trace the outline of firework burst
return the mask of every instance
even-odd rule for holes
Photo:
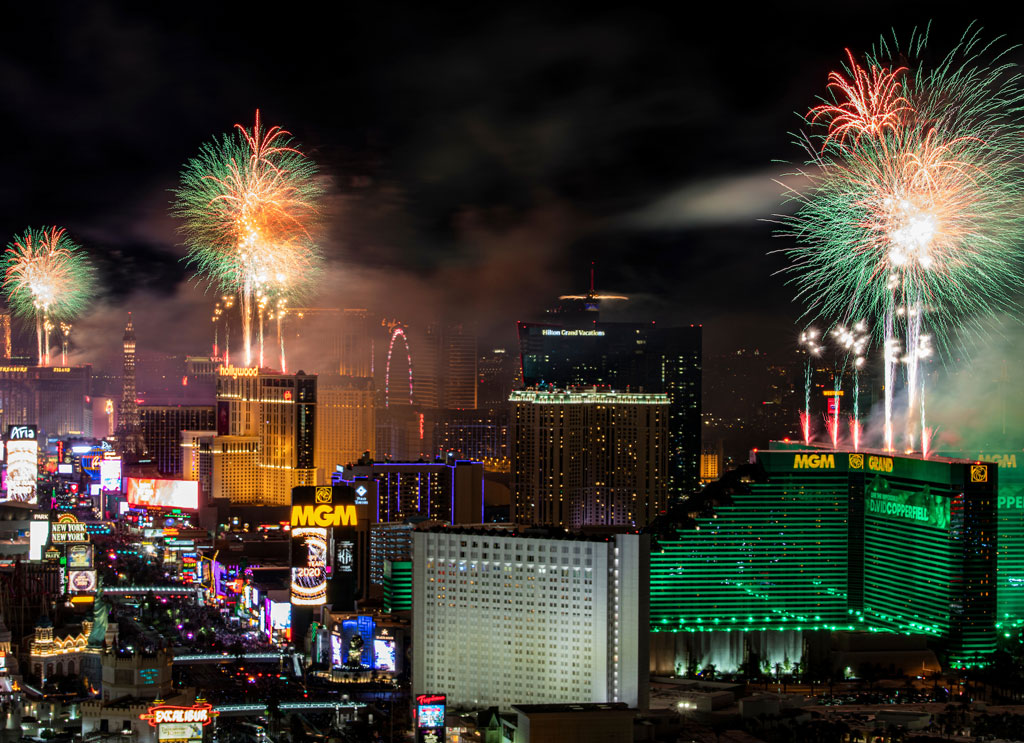
[[[963,329],[978,325],[986,317],[1013,306],[1011,295],[1022,279],[1021,246],[1024,241],[1024,129],[1020,115],[1024,107],[1024,88],[1020,74],[970,27],[958,46],[932,69],[921,62],[928,35],[915,33],[904,51],[884,40],[860,62],[850,51],[844,69],[828,76],[829,97],[805,116],[807,131],[798,139],[807,153],[807,190],[790,193],[798,204],[793,216],[781,217],[783,234],[796,240],[786,251],[798,297],[807,303],[809,316],[821,318],[868,317],[885,350],[886,446],[892,449],[892,397],[897,365],[905,364],[908,401],[907,443],[912,449],[918,426],[910,424],[921,398],[918,363],[930,354],[932,338],[940,349],[947,349]],[[907,66],[897,66],[890,61],[899,55]]]
[[[263,128],[258,111],[252,129],[237,124],[235,132],[202,145],[199,156],[185,163],[172,212],[183,220],[183,230],[189,250],[188,259],[217,290],[237,293],[242,316],[244,354],[246,366],[252,363],[254,323],[262,296],[294,297],[312,285],[322,259],[311,232],[318,213],[317,203],[322,191],[316,179],[316,166],[292,141],[288,132],[278,127]]]
[[[75,319],[85,309],[93,289],[93,272],[82,249],[67,234],[65,229],[54,226],[37,230],[30,228],[9,243],[3,256],[3,289],[7,302],[16,316],[35,319],[37,334],[38,364],[49,365],[49,331],[59,322],[66,337],[72,327],[64,321]]]

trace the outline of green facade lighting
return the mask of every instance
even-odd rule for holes
[[[776,444],[756,457],[768,474],[768,482],[749,484],[749,493],[734,493],[731,504],[716,506],[716,518],[697,517],[699,529],[678,531],[673,539],[662,540],[651,558],[651,629],[657,632],[678,631],[855,629],[925,635],[938,639],[954,665],[978,664],[996,648],[996,466],[975,462],[897,457],[871,453],[815,450]]]
[[[390,613],[401,611],[412,611],[412,561],[394,561],[386,560],[384,566],[383,587],[385,612]]]

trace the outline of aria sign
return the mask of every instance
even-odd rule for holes
[[[140,719],[147,720],[150,726],[156,726],[169,723],[200,723],[204,726],[211,723],[214,714],[212,705],[205,703],[197,703],[189,707],[172,705],[159,705],[148,708],[147,712],[140,715]]]

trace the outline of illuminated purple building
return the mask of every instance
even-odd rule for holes
[[[341,477],[346,484],[353,484],[358,495],[366,498],[371,505],[376,504],[376,519],[377,523],[402,521],[413,516],[456,524],[474,524],[483,522],[484,490],[482,462],[460,461],[446,462],[366,462],[344,467]],[[366,488],[366,493],[359,493],[360,487]]]

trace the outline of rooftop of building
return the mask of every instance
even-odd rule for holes
[[[821,454],[861,455],[950,464],[962,464],[983,463],[983,460],[946,456],[930,452],[925,456],[921,451],[907,450],[901,451],[867,447],[854,447],[842,444],[834,447],[824,442],[808,442],[785,440],[770,441],[768,449],[753,449],[754,453]]]
[[[430,519],[420,516],[412,516],[401,521],[391,522],[382,522],[371,524],[370,531],[386,531],[399,530],[422,531],[437,526],[445,525],[447,521],[436,519]]]
[[[624,702],[610,702],[606,703],[559,703],[537,704],[520,704],[512,705],[511,709],[526,714],[554,714],[608,712],[620,712],[633,713],[637,711],[631,708]]]
[[[436,457],[432,460],[422,459],[418,460],[398,461],[389,460],[383,461],[377,461],[370,459],[361,459],[354,463],[344,465],[345,472],[352,472],[357,475],[362,471],[370,470],[380,467],[417,467],[430,466],[434,467],[447,466],[453,467],[462,464],[482,464],[479,460],[465,459],[452,457],[448,458]]]
[[[568,531],[557,527],[541,526],[536,526],[505,528],[492,528],[472,526],[454,526],[440,525],[419,530],[426,533],[440,533],[481,536],[500,538],[542,539],[589,542],[609,542],[616,534],[608,533],[593,534],[575,531]],[[624,534],[637,534],[638,530],[622,527],[617,533]]]
[[[513,391],[510,395],[509,402],[526,402],[538,404],[619,404],[642,405],[669,405],[670,401],[667,393],[656,393],[620,391],[608,387],[588,386],[589,387],[555,388],[533,388]]]
[[[316,374],[307,374],[303,369],[296,372],[283,372],[277,369],[266,367],[256,367],[222,366],[218,368],[218,376],[223,377],[270,377],[294,379],[307,377],[312,378],[316,377]]]
[[[0,520],[4,519],[3,513],[8,512],[16,512],[20,511],[33,512],[41,511],[40,505],[33,503],[9,500],[9,501],[0,502]]]

